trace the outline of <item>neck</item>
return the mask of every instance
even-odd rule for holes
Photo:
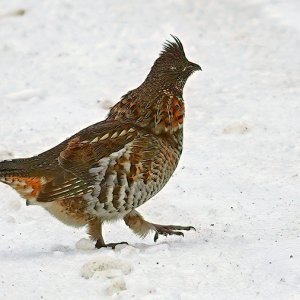
[[[182,97],[182,89],[180,84],[168,83],[152,79],[148,77],[138,88],[127,93],[109,112],[108,119],[116,119],[123,122],[130,122],[142,127],[146,127],[156,134],[175,133],[182,128],[184,115],[184,105]]]
[[[148,90],[152,91],[152,90],[156,91],[167,90],[174,94],[174,95],[182,98],[183,89],[186,82],[186,79],[179,79],[175,76],[171,74],[159,72],[150,72],[144,82],[136,89],[139,90]]]

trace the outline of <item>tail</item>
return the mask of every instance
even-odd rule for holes
[[[0,162],[0,182],[4,183],[10,186],[16,190],[21,196],[27,200],[26,205],[33,204],[41,190],[43,186],[46,182],[45,178],[37,175],[33,163],[32,158],[25,159],[16,159],[8,161],[8,160]]]
[[[7,160],[0,162],[0,180],[1,182],[3,178],[14,176],[26,176],[28,172],[27,163],[27,159],[15,159],[13,160]]]

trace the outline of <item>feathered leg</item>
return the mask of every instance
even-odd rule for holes
[[[185,236],[182,232],[177,230],[186,230],[188,231],[192,229],[195,230],[195,228],[191,226],[166,225],[162,225],[151,223],[145,220],[144,219],[136,210],[132,210],[131,212],[127,214],[124,218],[125,223],[139,236],[144,237],[151,231],[155,231],[154,241],[156,242],[158,238],[159,235],[163,235],[165,236],[172,235],[176,235]]]
[[[127,244],[127,242],[112,243],[106,244],[105,244],[102,233],[102,221],[98,219],[93,219],[95,220],[90,221],[88,225],[88,232],[92,240],[96,241],[95,247],[98,249],[105,247],[110,247],[114,250],[116,246],[120,244]]]

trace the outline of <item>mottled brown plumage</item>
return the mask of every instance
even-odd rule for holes
[[[188,226],[158,225],[146,221],[135,209],[159,192],[167,182],[177,166],[182,150],[184,113],[183,88],[188,77],[196,70],[202,70],[199,66],[188,61],[185,55],[183,47],[178,38],[174,37],[175,42],[166,42],[163,49],[146,79],[139,87],[127,93],[110,111],[106,120],[91,126],[79,132],[57,146],[41,154],[30,158],[0,162],[0,181],[9,185],[17,190],[21,196],[25,198],[27,204],[37,204],[42,206],[57,218],[68,225],[77,226],[88,225],[90,237],[96,241],[96,248],[107,246],[113,247],[117,244],[105,244],[102,235],[102,225],[105,221],[123,218],[126,224],[137,234],[142,237],[146,236],[151,230],[155,231],[155,242],[159,234],[166,235],[184,235],[180,230],[189,230],[194,227]]]

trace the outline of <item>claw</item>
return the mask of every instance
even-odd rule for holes
[[[195,227],[191,226],[179,226],[171,225],[166,227],[170,228],[168,229],[175,230],[184,230],[188,231],[190,230],[194,230],[196,231]]]
[[[184,237],[184,233],[180,231],[174,231],[177,230],[188,230],[186,231],[192,230],[190,229],[197,230],[192,226],[185,226],[187,227],[182,226],[178,226],[170,225],[166,226],[162,225],[154,225],[156,230],[154,237],[154,242],[156,242],[158,240],[159,234],[165,236],[172,235],[176,235]]]
[[[174,234],[184,237],[184,233],[180,232],[177,232]]]
[[[108,247],[112,247],[110,248],[115,249],[116,246],[119,245],[123,244],[128,245],[128,243],[126,242],[120,242],[118,243],[110,243],[105,246]]]
[[[109,247],[113,249],[115,249],[116,246],[121,244],[125,244],[128,245],[128,243],[126,242],[117,242],[119,243],[115,243],[103,244],[105,245],[97,243],[96,243],[95,247],[98,249],[105,247]]]
[[[187,231],[192,230],[196,231],[196,228],[192,226],[188,226],[187,228],[189,228],[185,230],[189,230]]]

